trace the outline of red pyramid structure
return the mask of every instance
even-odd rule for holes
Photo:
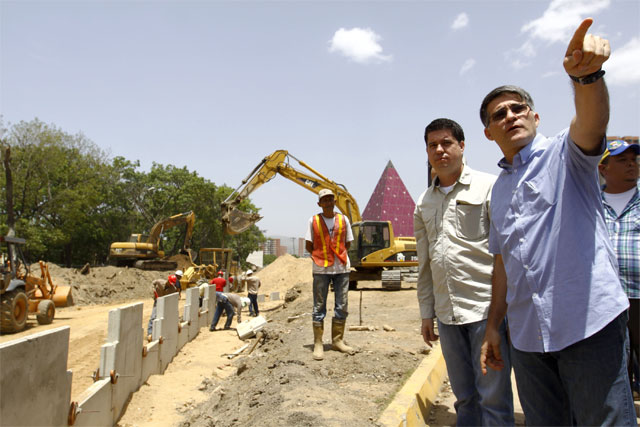
[[[367,204],[362,216],[363,220],[387,221],[391,221],[392,223],[395,236],[413,236],[413,215],[415,203],[403,183],[391,161],[389,161],[384,170]]]

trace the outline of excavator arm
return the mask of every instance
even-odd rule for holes
[[[343,214],[347,216],[352,224],[361,221],[361,215],[356,202],[344,185],[336,183],[284,150],[278,150],[264,158],[242,182],[240,186],[230,194],[222,204],[222,220],[229,234],[239,234],[261,219],[261,215],[242,212],[237,207],[255,190],[278,174],[317,194],[324,188],[332,190],[336,197],[336,206]],[[303,172],[291,165],[290,159],[295,160],[299,166],[305,169]]]
[[[149,234],[148,243],[154,244],[156,248],[158,247],[161,234],[167,229],[168,229],[181,224],[186,224],[186,231],[185,239],[182,250],[187,251],[190,247],[191,238],[195,222],[195,215],[193,211],[189,211],[183,213],[174,215],[157,222],[152,228]]]

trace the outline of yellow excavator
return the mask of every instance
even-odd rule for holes
[[[416,242],[414,237],[395,237],[391,221],[363,221],[357,203],[344,185],[336,183],[318,172],[303,161],[296,158],[285,150],[278,150],[264,158],[242,182],[240,186],[230,194],[222,204],[222,220],[229,234],[240,233],[262,218],[259,214],[253,214],[240,211],[237,208],[252,192],[278,174],[317,194],[324,188],[332,190],[336,197],[336,206],[351,222],[354,239],[348,251],[352,269],[350,276],[350,284],[353,289],[359,280],[381,280],[383,271],[395,267],[416,267],[418,263],[417,259]],[[307,171],[297,170],[291,163],[291,158]]]
[[[164,251],[160,249],[160,244],[162,233],[168,229],[181,224],[186,224],[186,229],[185,238],[181,253],[188,253],[190,250],[190,245],[193,229],[195,222],[195,215],[193,211],[190,211],[174,215],[158,222],[153,226],[148,234],[131,234],[128,242],[115,242],[110,245],[109,259],[115,264],[121,266],[125,265],[148,270],[171,270],[177,268],[177,262],[162,259],[165,255]]]

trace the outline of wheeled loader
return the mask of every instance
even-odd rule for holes
[[[47,264],[42,261],[39,262],[40,270],[40,277],[31,274],[30,267],[26,261],[21,248],[26,243],[25,239],[7,236],[0,237],[3,249],[0,259],[0,332],[4,334],[19,332],[26,328],[28,314],[35,314],[38,324],[51,324],[55,315],[55,307],[67,306],[73,304],[71,287],[55,285],[51,278]]]

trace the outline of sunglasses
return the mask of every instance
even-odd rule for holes
[[[490,116],[490,122],[499,122],[505,119],[510,110],[515,116],[519,116],[523,115],[527,112],[530,107],[525,103],[514,103],[505,106],[501,108],[495,112]]]

